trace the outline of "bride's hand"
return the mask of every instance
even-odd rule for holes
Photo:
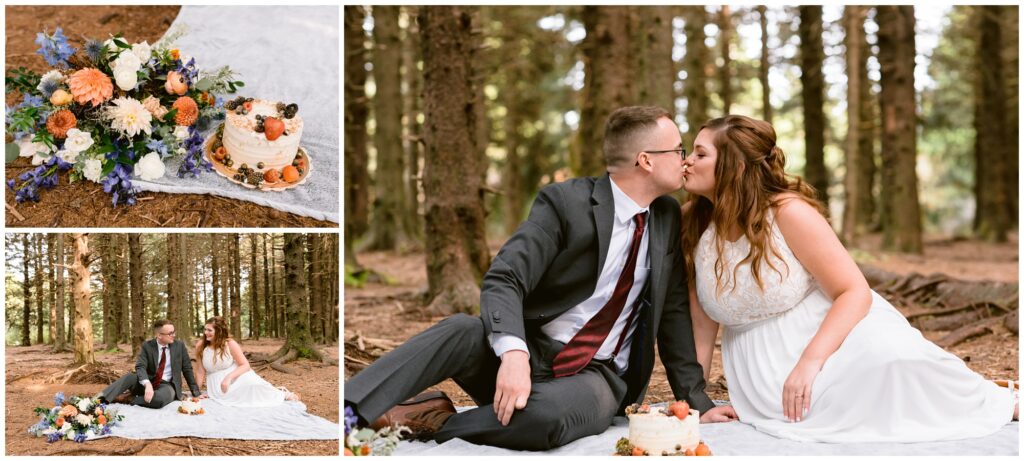
[[[816,376],[821,371],[821,364],[804,359],[800,359],[785,381],[782,398],[784,416],[791,422],[800,422],[809,410],[811,403],[811,397],[812,385]]]
[[[231,382],[230,378],[224,378],[226,379],[222,380],[221,385],[220,385],[222,393],[227,393]]]

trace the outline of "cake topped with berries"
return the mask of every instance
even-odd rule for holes
[[[275,185],[279,186],[299,182],[306,174],[309,168],[309,162],[299,144],[303,129],[303,119],[297,115],[298,104],[278,102],[240,96],[225,103],[226,119],[211,145],[212,157],[219,171],[223,169],[230,173],[229,177],[241,183],[259,188]]]
[[[205,413],[202,407],[198,398],[191,398],[186,400],[181,401],[178,410],[179,413],[193,415],[200,415]]]
[[[646,405],[633,404],[626,408],[625,412],[629,420],[628,438],[621,438],[616,445],[616,454],[639,456],[643,455],[656,456],[679,455],[710,455],[710,449],[701,441],[699,433],[699,410],[691,409],[685,401],[677,401],[663,408]]]

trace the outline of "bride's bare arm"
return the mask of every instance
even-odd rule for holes
[[[250,365],[243,353],[239,344],[233,340],[228,340],[228,347],[229,351],[237,366],[237,368],[228,375],[232,383],[238,376],[239,376],[251,370]]]
[[[709,379],[711,369],[716,338],[719,328],[719,324],[710,318],[703,309],[699,302],[696,292],[695,282],[689,279],[688,284],[689,288],[690,310],[694,333],[694,340],[698,362],[702,367],[706,383]]]
[[[202,362],[202,356],[197,357],[198,362],[197,366],[193,367],[198,385],[200,390],[205,387],[205,368]],[[197,340],[195,346],[194,351],[198,351],[202,340]]]

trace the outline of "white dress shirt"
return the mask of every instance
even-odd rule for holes
[[[161,381],[161,383],[166,382],[170,383],[172,378],[172,369],[169,345],[162,345],[158,342],[157,368],[159,366],[159,362],[165,353],[166,355],[166,360]],[[150,382],[149,380],[145,380],[140,383],[144,385]]]
[[[590,297],[542,326],[541,330],[551,338],[563,343],[568,343],[584,325],[602,309],[612,297],[616,285],[629,256],[629,248],[635,228],[634,215],[649,210],[639,206],[611,180],[611,186],[615,210],[610,241],[605,263],[599,275],[594,292]],[[650,270],[648,259],[649,232],[645,231],[641,240],[634,275],[634,282],[622,311],[594,358],[598,360],[605,360],[611,357],[621,334],[630,318],[635,303],[647,280]],[[509,350],[521,350],[529,353],[526,343],[514,335],[503,333],[493,333],[489,338],[492,348],[499,357]],[[615,359],[615,364],[620,374],[626,371],[631,347],[631,338],[638,322],[634,321],[630,326],[628,335]]]

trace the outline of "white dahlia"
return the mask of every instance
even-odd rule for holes
[[[135,99],[126,97],[122,97],[113,100],[106,113],[107,117],[111,122],[111,128],[129,137],[133,137],[143,132],[150,136],[151,128],[152,114],[144,107],[142,103]]]

